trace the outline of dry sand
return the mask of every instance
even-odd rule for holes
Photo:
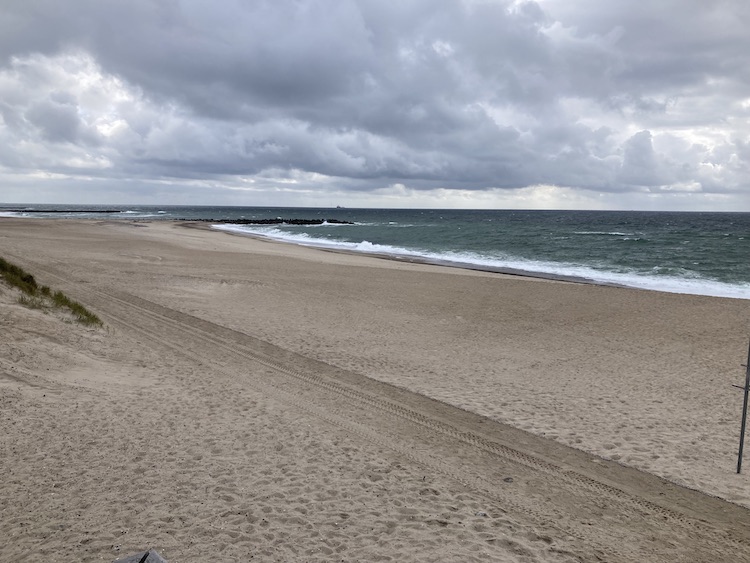
[[[110,561],[152,545],[172,563],[199,561],[750,561],[750,476],[735,474],[742,393],[730,384],[742,384],[750,323],[750,302],[525,279],[301,248],[166,223],[87,222],[1,218],[0,255],[25,267],[42,283],[61,289],[103,317],[105,329],[84,328],[57,313],[23,308],[12,289],[0,287],[0,561]]]

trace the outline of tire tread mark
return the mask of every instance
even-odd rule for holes
[[[459,472],[433,456],[418,453],[412,448],[400,445],[397,440],[388,439],[383,433],[378,434],[353,421],[342,418],[330,410],[324,410],[311,405],[309,401],[299,401],[297,396],[282,385],[274,384],[269,381],[255,381],[255,385],[261,388],[263,393],[320,419],[347,432],[357,435],[378,446],[390,450],[419,465],[450,478],[468,489],[479,493],[501,504],[504,510],[509,509],[524,514],[538,525],[558,530],[564,534],[582,541],[589,546],[595,545],[597,550],[628,560],[610,545],[583,534],[577,529],[561,524],[559,520],[551,520],[549,514],[536,509],[531,504],[515,502],[509,494],[504,494],[495,484],[477,476],[471,476],[464,470]],[[217,366],[215,362],[207,363],[198,355],[177,344],[166,342],[159,333],[116,317],[112,317],[115,322],[157,341],[162,345],[205,366],[230,378],[237,375]],[[255,358],[245,357],[267,367],[277,368]]]
[[[168,308],[136,296],[117,295],[116,298],[128,302],[139,309],[171,320],[191,330],[193,323],[205,326],[209,330],[199,329],[203,338],[208,339],[231,352],[238,353],[265,366],[295,378],[382,410],[475,446],[485,451],[514,461],[530,469],[540,470],[551,477],[575,482],[594,490],[598,493],[604,493],[672,520],[695,525],[693,520],[650,501],[638,498],[620,489],[535,457],[502,444],[488,440],[470,432],[459,430],[452,426],[386,399],[376,398],[366,393],[327,379],[318,375],[289,369],[263,354],[248,349],[247,344],[239,342],[247,351],[242,353],[226,345],[224,341],[215,337],[214,333],[219,329],[223,332],[229,331],[247,339],[255,339],[248,335],[173,309]],[[191,324],[186,323],[184,318],[188,319]]]

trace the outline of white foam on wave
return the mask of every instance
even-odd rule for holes
[[[423,252],[410,249],[372,243],[368,241],[352,242],[319,238],[313,237],[305,233],[289,233],[274,227],[269,227],[226,224],[213,224],[214,229],[243,234],[248,234],[285,242],[289,242],[306,246],[331,249],[339,249],[372,254],[381,254],[397,256],[409,256],[427,258],[432,258]]]
[[[583,278],[596,283],[617,285],[639,289],[676,293],[745,299],[750,299],[750,284],[731,284],[705,278],[694,272],[685,272],[685,277],[681,276],[658,274],[656,270],[651,274],[633,271],[629,272],[616,272],[583,265],[515,259],[501,260],[502,267],[561,277]],[[494,265],[495,260],[489,258],[487,265]]]
[[[730,284],[700,277],[696,274],[686,272],[685,277],[635,272],[616,272],[583,265],[524,259],[519,257],[485,255],[469,252],[434,252],[377,244],[368,241],[352,242],[316,238],[304,233],[289,233],[274,227],[260,227],[225,224],[211,225],[218,230],[263,237],[312,247],[347,250],[367,254],[379,254],[393,256],[412,257],[443,264],[480,269],[504,269],[520,274],[540,275],[545,277],[574,278],[585,280],[593,283],[617,285],[639,289],[676,293],[744,299],[750,299],[750,284]]]
[[[606,232],[608,231],[577,231],[573,233],[576,235],[588,235],[611,236],[634,236],[636,233],[628,233],[616,231]]]
[[[377,252],[394,253],[389,250],[374,250],[373,248],[381,245],[373,245],[367,241],[363,241],[359,243],[323,239],[312,237],[305,233],[289,233],[281,230],[275,227],[269,227],[226,224],[215,224],[211,226],[215,229],[243,234],[248,234],[308,246],[335,249],[344,249],[363,252]],[[381,247],[384,249],[390,249],[393,247]]]
[[[139,219],[144,218],[159,217],[164,215],[161,212],[157,213],[153,213],[137,211],[127,210],[129,211],[123,211],[119,214],[125,214],[129,215],[128,219]],[[91,215],[97,215],[97,212],[91,212]]]

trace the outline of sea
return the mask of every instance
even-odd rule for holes
[[[141,221],[200,220],[212,223],[215,229],[302,245],[466,268],[668,292],[750,299],[750,213],[703,212],[456,210],[254,207],[170,206],[0,205],[0,216],[40,217],[50,219],[95,219]],[[231,220],[306,219],[324,221],[315,225],[240,225]],[[350,225],[328,221],[349,221]]]

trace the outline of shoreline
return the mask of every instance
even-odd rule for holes
[[[183,220],[175,222],[186,228],[202,229],[241,237],[245,237],[263,241],[304,247],[326,252],[339,253],[356,256],[368,256],[397,262],[439,266],[464,270],[498,274],[517,277],[557,282],[585,284],[608,287],[615,287],[635,289],[621,284],[602,282],[584,277],[560,275],[549,273],[502,267],[483,266],[470,263],[436,259],[395,253],[367,252],[328,247],[321,245],[297,243],[265,236],[261,234],[213,228],[212,224],[204,225],[200,222]]]
[[[261,234],[218,228],[208,224],[207,228],[225,233],[311,248],[333,252],[351,253],[355,255],[376,256],[387,259],[427,264],[514,276],[537,279],[611,287],[615,287],[675,294],[690,295],[697,295],[733,299],[750,300],[750,296],[724,295],[702,292],[693,292],[682,290],[647,287],[634,283],[630,284],[612,281],[598,280],[590,277],[544,272],[499,266],[484,265],[466,262],[430,258],[405,254],[361,251],[330,247],[324,244],[308,243],[303,243],[285,239],[266,236]]]

